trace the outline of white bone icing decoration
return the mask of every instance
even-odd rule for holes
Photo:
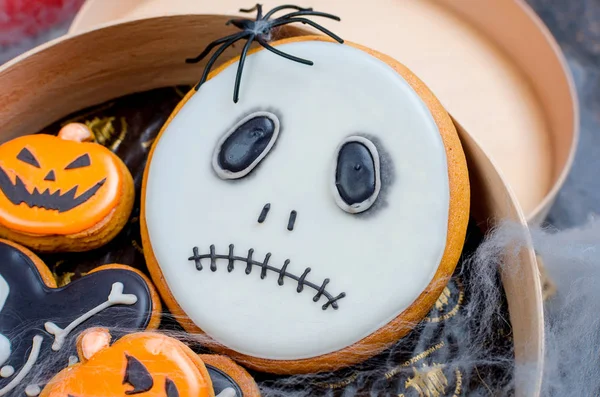
[[[200,87],[166,126],[154,148],[147,172],[144,214],[152,250],[171,295],[189,319],[220,344],[248,356],[274,360],[295,360],[312,358],[351,346],[396,318],[416,300],[433,279],[446,247],[450,194],[446,151],[436,122],[423,100],[395,70],[370,54],[347,45],[326,42],[307,41],[282,44],[277,49],[314,62],[313,67],[295,63],[264,50],[247,56],[238,104],[231,100],[238,65],[235,61]],[[266,156],[247,175],[235,180],[221,178],[213,163],[223,137],[249,115],[265,111],[277,115],[278,137]],[[333,193],[336,158],[343,142],[367,140],[374,146],[376,178],[380,178],[378,194],[367,197],[357,209],[340,208]],[[232,167],[237,178],[240,168]],[[329,305],[344,292],[344,297]]]
[[[41,344],[43,340],[43,336],[39,335],[35,335],[33,339],[32,347],[28,358],[25,364],[18,373],[4,388],[0,389],[0,396],[4,396],[15,388],[27,375],[30,372],[38,358],[41,348]]]
[[[215,397],[236,397],[236,391],[232,388],[227,388],[223,390]]]
[[[11,345],[9,340],[4,335],[0,334],[0,368],[7,361],[10,356],[11,349]],[[2,311],[10,290],[8,284],[4,278],[0,274],[0,311]],[[0,372],[0,376],[5,377],[11,376],[3,376]],[[4,370],[5,373],[8,370]]]
[[[69,333],[79,325],[93,316],[106,309],[117,304],[132,305],[137,302],[137,296],[132,294],[123,294],[124,287],[122,283],[118,282],[112,284],[112,288],[107,300],[103,303],[90,310],[76,319],[70,324],[66,328],[62,329],[53,322],[45,322],[45,330],[56,337],[52,345],[52,349],[56,351],[60,350],[63,345],[65,340]]]
[[[0,368],[0,377],[5,378],[11,377],[14,373],[14,369],[12,366],[8,365]]]
[[[41,392],[41,390],[39,386],[37,385],[28,385],[25,390],[25,394],[29,397],[33,397],[38,396]]]

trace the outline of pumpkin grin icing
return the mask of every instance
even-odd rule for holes
[[[33,235],[69,235],[87,230],[105,219],[117,206],[123,194],[123,172],[119,167],[118,158],[109,150],[97,143],[69,141],[52,135],[37,134],[17,138],[0,145],[0,224],[12,230]]]
[[[50,188],[46,188],[42,193],[35,187],[32,192],[28,191],[21,178],[17,174],[14,185],[11,181],[7,173],[0,167],[0,189],[11,202],[16,205],[23,203],[27,204],[31,208],[36,207],[48,210],[57,210],[59,213],[68,211],[88,201],[102,186],[106,181],[106,177],[87,190],[76,198],[74,197],[77,193],[78,185],[76,185],[65,193],[61,194],[60,188],[50,194]]]

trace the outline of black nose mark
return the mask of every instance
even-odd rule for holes
[[[263,208],[260,214],[258,219],[258,223],[263,223],[265,220],[267,216],[270,209],[270,203],[267,203]]]
[[[297,212],[294,210],[292,210],[290,214],[290,215],[287,228],[290,232],[291,231],[294,229],[295,221],[296,223]]]
[[[53,170],[52,170],[45,176],[44,180],[47,181],[55,181],[55,174]]]

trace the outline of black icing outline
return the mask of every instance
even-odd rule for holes
[[[36,188],[29,192],[21,178],[17,175],[15,177],[15,183],[13,184],[5,170],[0,167],[0,190],[13,205],[24,203],[31,208],[36,207],[48,210],[56,210],[61,213],[68,211],[86,202],[95,195],[98,190],[105,184],[106,178],[101,180],[80,195],[76,199],[75,196],[79,185],[76,185],[68,191],[61,194],[60,188],[51,194],[49,188],[41,192]]]
[[[199,83],[195,87],[196,92],[206,81],[209,73],[215,62],[226,49],[238,41],[243,39],[247,40],[240,57],[235,82],[233,99],[234,103],[238,103],[241,78],[246,57],[251,44],[255,41],[265,49],[279,56],[312,67],[313,62],[283,52],[271,46],[267,43],[273,30],[277,27],[293,23],[307,24],[322,32],[343,45],[344,40],[332,32],[303,16],[317,16],[339,21],[339,17],[331,14],[315,11],[311,8],[304,8],[292,5],[283,5],[272,9],[263,16],[261,4],[257,4],[249,9],[240,9],[239,12],[250,13],[256,11],[256,19],[240,18],[227,21],[226,25],[233,25],[242,31],[219,39],[210,43],[201,54],[194,58],[187,58],[185,63],[198,63],[208,55],[215,47],[219,46],[206,65]],[[273,14],[284,9],[292,9],[297,10],[272,20],[270,18]]]
[[[91,161],[90,157],[88,153],[86,153],[78,157],[70,163],[63,169],[68,170],[69,170],[81,168],[90,166],[91,165]]]
[[[134,389],[125,391],[125,395],[134,395],[144,393],[150,391],[154,385],[153,379],[147,368],[136,358],[127,354],[125,354],[127,362],[124,378],[122,384],[126,384],[132,386]]]
[[[20,151],[16,157],[19,160],[25,163],[37,168],[41,168],[40,164],[39,163],[33,154],[32,154],[30,150],[25,147]]]
[[[198,246],[192,248],[193,255],[187,259],[194,262],[197,270],[202,272],[203,268],[201,260],[210,258],[210,270],[214,273],[217,269],[216,259],[224,259],[228,260],[227,272],[233,272],[235,261],[240,261],[246,263],[246,274],[250,275],[253,266],[261,267],[261,280],[266,277],[267,271],[271,271],[279,274],[278,285],[283,286],[285,277],[286,277],[298,282],[297,291],[299,294],[303,291],[305,286],[310,287],[318,292],[313,298],[313,302],[318,302],[323,295],[329,300],[322,306],[322,310],[326,310],[330,306],[337,311],[338,307],[337,301],[347,296],[344,291],[335,297],[325,290],[331,279],[326,278],[320,286],[305,279],[311,270],[310,266],[306,268],[300,277],[286,271],[291,260],[286,259],[281,269],[273,266],[267,265],[272,253],[267,254],[263,262],[253,260],[254,249],[250,249],[246,257],[234,256],[234,245],[230,243],[228,255],[218,254],[215,253],[215,245],[211,245],[209,248],[210,253],[200,255]]]
[[[166,397],[179,397],[179,392],[176,385],[171,379],[167,377],[165,381],[165,389]]]
[[[215,174],[221,179],[226,181],[239,180],[246,178],[253,173],[255,169],[266,159],[275,147],[280,135],[281,129],[281,121],[276,113],[266,110],[259,110],[251,113],[247,113],[228,129],[226,133],[220,136],[212,155],[211,162]],[[231,136],[237,132],[245,124],[258,117],[267,117],[274,125],[273,133],[267,145],[261,153],[248,165],[243,169],[237,172],[233,172],[223,167],[221,163],[220,155],[223,149],[223,146]]]
[[[213,157],[214,153],[212,154],[208,165],[210,168],[212,173],[221,181],[227,183],[245,183],[255,177],[257,173],[269,159],[271,154],[277,149],[282,135],[285,131],[282,112],[270,106],[253,106],[238,117],[236,117],[234,122],[225,131],[230,131],[234,126],[240,123],[244,119],[250,115],[260,112],[271,113],[279,120],[279,132],[277,137],[269,151],[269,154],[264,157],[259,163],[255,165],[251,172],[250,172],[243,177],[235,179],[222,179],[216,171],[213,165]],[[223,136],[224,135],[219,135],[216,140],[215,147],[218,145]]]
[[[45,175],[44,181],[55,181],[56,179],[55,173],[54,170],[50,170],[46,176]]]
[[[377,202],[381,189],[381,165],[377,146],[367,137],[359,135],[351,135],[353,136],[346,137],[336,151],[335,156],[334,179],[336,202],[341,209],[353,215],[368,211]],[[373,192],[365,199],[361,202],[355,203],[353,202],[349,203],[340,190],[338,176],[339,178],[338,172],[340,165],[340,158],[346,146],[354,143],[360,145],[366,149],[370,157],[373,168],[375,182],[373,188]],[[355,209],[355,204],[364,205],[368,200],[372,200],[370,205],[366,209],[356,212],[347,210],[348,208]],[[367,141],[366,143],[356,138],[360,138]],[[373,150],[368,144],[372,145],[375,149]]]
[[[288,231],[293,231],[294,229],[295,224],[297,216],[297,211],[293,210],[291,210],[289,218],[287,228]]]
[[[207,370],[213,384],[215,395],[217,395],[227,388],[233,388],[236,393],[236,397],[243,397],[243,393],[241,388],[235,380],[228,374],[224,371],[214,366],[207,364],[205,364]]]
[[[370,140],[377,150],[379,158],[380,174],[380,190],[377,198],[370,208],[366,211],[354,214],[350,214],[354,217],[359,218],[367,218],[378,215],[378,213],[388,206],[388,202],[387,198],[389,193],[389,188],[396,182],[396,178],[394,164],[390,154],[385,148],[384,144],[379,137],[366,133],[356,133],[347,136],[358,136]]]
[[[262,223],[265,221],[268,214],[271,206],[270,203],[267,203],[263,208],[259,216],[257,221],[258,223]]]

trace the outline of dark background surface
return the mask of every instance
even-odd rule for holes
[[[573,168],[551,211],[547,220],[549,224],[560,229],[581,225],[600,212],[600,0],[526,0],[541,18],[555,37],[565,54],[576,83],[581,111],[581,135]],[[39,44],[64,34],[70,24],[70,20],[36,37],[26,39],[17,45],[6,47],[0,47],[0,64]]]

